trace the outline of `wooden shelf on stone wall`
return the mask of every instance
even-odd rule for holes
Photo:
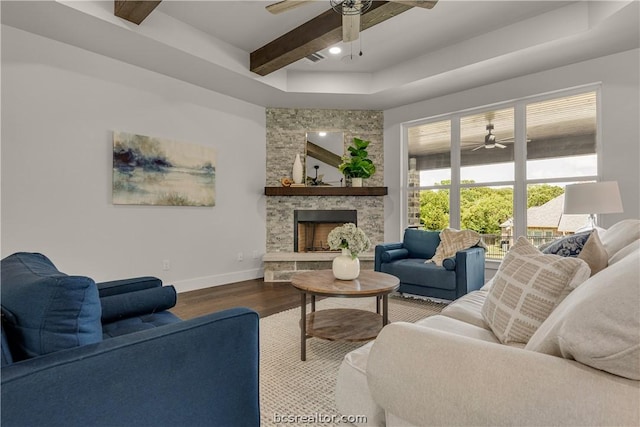
[[[263,193],[267,196],[384,196],[388,194],[388,187],[344,187],[322,186],[308,186],[304,187],[265,187],[265,192]]]

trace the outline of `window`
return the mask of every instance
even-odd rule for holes
[[[407,138],[407,226],[432,230],[440,230],[447,227],[470,229],[480,232],[489,247],[488,258],[501,259],[518,235],[526,235],[534,245],[540,245],[561,235],[573,233],[588,221],[586,216],[562,215],[564,186],[571,183],[593,181],[597,179],[597,86],[586,89],[524,99],[487,108],[455,113],[405,125]]]

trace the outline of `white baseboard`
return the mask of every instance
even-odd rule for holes
[[[249,280],[256,279],[264,277],[264,268],[258,268],[249,270],[223,274],[196,278],[169,283],[173,285],[178,293],[187,292],[210,287],[217,286]]]

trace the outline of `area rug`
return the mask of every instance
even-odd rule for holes
[[[330,421],[335,416],[339,415],[334,402],[334,392],[338,367],[347,353],[366,343],[353,343],[329,341],[313,338],[307,339],[307,359],[304,363],[300,359],[300,331],[299,327],[300,309],[295,308],[260,319],[260,344],[261,348],[260,375],[261,425],[294,424],[308,424],[303,422],[292,422],[294,417],[310,417],[306,420],[318,420],[318,424],[330,426],[339,425]],[[391,322],[399,321],[414,322],[425,317],[439,313],[445,304],[422,300],[410,300],[398,297],[389,297],[389,318]],[[316,309],[339,308],[357,308],[375,311],[375,298],[329,298],[316,303]]]

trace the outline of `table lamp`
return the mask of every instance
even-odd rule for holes
[[[565,187],[564,207],[563,214],[589,214],[589,224],[580,230],[596,228],[595,218],[595,214],[618,213],[624,212],[617,181],[607,181],[605,182],[582,183],[569,185]]]

